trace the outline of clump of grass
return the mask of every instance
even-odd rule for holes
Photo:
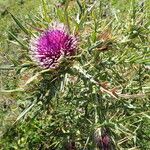
[[[11,74],[16,76],[17,80],[10,81],[9,78],[3,85],[1,92],[4,97],[8,96],[15,100],[17,105],[15,114],[12,121],[13,123],[4,129],[2,134],[1,147],[9,149],[98,149],[150,149],[149,117],[150,119],[149,104],[149,49],[148,10],[149,4],[147,1],[140,3],[134,0],[123,6],[123,1],[107,1],[103,2],[99,1],[91,2],[77,1],[58,1],[54,4],[43,0],[37,14],[28,15],[27,21],[23,25],[18,16],[11,14],[20,31],[19,35],[15,29],[8,33],[10,37],[9,41],[14,44],[17,49],[17,58],[8,57],[12,64],[9,68],[16,72]],[[65,60],[58,69],[53,70],[49,69],[43,70],[33,63],[29,56],[29,42],[32,36],[39,34],[39,30],[46,30],[53,20],[58,20],[64,23],[68,27],[70,32],[75,34],[78,38],[78,53],[71,59],[71,63],[67,64]],[[4,69],[8,68],[4,65]]]

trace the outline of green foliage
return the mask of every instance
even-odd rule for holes
[[[23,17],[23,13],[15,16],[13,12],[6,14],[12,17],[13,23],[6,29],[8,32],[7,42],[3,39],[2,47],[8,46],[3,52],[1,56],[5,56],[0,66],[1,76],[1,102],[0,109],[2,127],[0,144],[1,149],[66,149],[71,150],[71,146],[80,149],[104,149],[104,145],[100,142],[105,137],[109,138],[108,149],[116,149],[120,150],[125,149],[146,150],[150,149],[150,110],[149,98],[150,83],[149,66],[150,62],[149,43],[149,16],[148,12],[150,5],[148,1],[141,2],[136,0],[116,1],[117,0],[105,1],[92,1],[72,0],[58,1],[54,3],[54,1],[42,0],[39,7],[36,7],[35,13],[24,12],[27,16]],[[58,69],[54,70],[43,70],[33,63],[29,56],[29,41],[32,36],[37,35],[39,31],[47,28],[55,19],[67,25],[69,31],[78,36],[78,51],[77,55],[71,58],[65,58]],[[14,6],[21,5],[33,7],[33,4],[28,1],[16,1],[19,3]],[[6,50],[9,50],[5,57]],[[5,28],[1,26],[1,31]]]

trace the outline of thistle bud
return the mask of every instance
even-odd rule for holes
[[[97,129],[96,130],[94,134],[94,140],[98,148],[102,150],[112,150],[111,145],[111,139],[108,132],[108,129],[104,128],[104,129],[99,128]]]

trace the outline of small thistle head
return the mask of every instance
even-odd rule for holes
[[[77,45],[77,41],[75,37],[74,36],[69,34],[65,26],[61,23],[53,23],[53,25],[48,29],[42,32],[38,37],[31,39],[30,48],[31,46],[31,58],[40,66],[44,68],[57,68],[62,57],[69,56],[71,56],[75,54]]]
[[[111,139],[108,133],[108,129],[104,128],[105,129],[97,128],[94,134],[94,140],[98,148],[102,149],[103,150],[111,150],[112,149],[111,146]]]
[[[65,149],[68,150],[76,150],[76,145],[75,140],[71,139],[69,140],[65,143]]]

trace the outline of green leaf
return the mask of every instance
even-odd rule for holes
[[[26,109],[20,114],[14,123],[15,123],[21,119],[22,117],[26,115],[26,113],[28,113],[36,103],[37,101],[38,100],[34,100],[34,102]]]
[[[28,80],[27,81],[24,86],[25,86],[29,84],[35,80],[42,74],[46,72],[49,72],[50,70],[51,69],[47,69],[43,70],[37,73]]]
[[[19,39],[12,33],[8,31],[8,34],[16,41],[25,49],[28,50],[29,48]]]
[[[47,6],[48,6],[45,0],[42,0],[43,9],[44,19],[47,21],[49,21],[48,10]]]
[[[0,93],[8,93],[19,92],[23,92],[25,90],[21,88],[16,88],[18,89],[8,90],[0,90]]]
[[[21,23],[14,15],[10,13],[11,16],[16,23],[20,28],[20,30],[21,28],[23,32],[24,30],[24,34],[25,32],[28,36],[29,34],[28,30],[21,24]]]

